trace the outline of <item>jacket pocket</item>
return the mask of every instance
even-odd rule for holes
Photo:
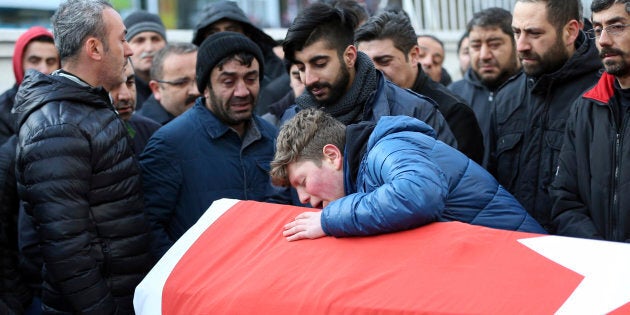
[[[518,174],[520,154],[521,154],[521,146],[523,135],[522,133],[515,133],[511,134],[507,134],[500,137],[497,142],[497,151],[496,155],[497,171],[497,180],[505,187],[509,190],[513,186],[515,178]]]

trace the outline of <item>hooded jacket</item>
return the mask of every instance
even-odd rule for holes
[[[149,253],[149,235],[148,224],[144,214],[140,173],[125,126],[117,116],[106,91],[80,82],[78,78],[57,72],[49,76],[34,71],[28,73],[18,92],[14,111],[17,115],[19,128],[16,167],[18,190],[26,214],[32,218],[40,240],[39,249],[44,261],[42,299],[44,312],[100,314],[133,312],[132,299],[135,287],[152,266],[153,259]]]
[[[53,39],[53,35],[45,28],[39,26],[35,26],[30,28],[18,38],[15,44],[12,61],[15,80],[15,85],[0,96],[0,144],[4,143],[10,136],[16,133],[15,118],[11,113],[14,103],[15,96],[18,90],[18,86],[22,83],[25,73],[23,66],[23,59],[26,48],[31,41],[36,38],[42,36],[46,36]]]
[[[345,138],[349,140],[344,150],[345,197],[335,200],[322,210],[322,228],[327,235],[340,236],[369,235],[410,229],[438,221],[457,221],[494,228],[529,232],[544,233],[544,230],[494,178],[480,166],[455,149],[435,139],[435,133],[429,126],[419,120],[404,116],[381,117],[365,143],[364,139],[367,134],[365,125],[349,125]]]
[[[566,121],[572,103],[579,98],[586,89],[594,85],[598,79],[601,63],[594,41],[587,38],[581,30],[575,44],[576,50],[560,69],[552,73],[545,74],[537,78],[528,76],[523,72],[509,80],[496,96],[491,128],[490,147],[492,151],[488,168],[503,186],[515,196],[528,212],[550,232],[554,232],[551,222],[551,201],[549,197],[548,188],[553,178],[564,136]]]
[[[567,123],[564,144],[560,153],[555,179],[550,188],[550,194],[553,201],[553,221],[559,235],[624,242],[630,242],[630,181],[630,168],[624,164],[630,162],[630,111],[626,107],[623,121],[620,126],[615,114],[619,102],[615,92],[615,77],[605,72],[596,86],[587,92],[574,104]]]
[[[194,29],[192,43],[198,46],[203,42],[205,29],[215,23],[225,19],[239,22],[243,27],[245,35],[257,44],[263,53],[264,63],[264,77],[262,78],[260,86],[261,90],[274,79],[283,75],[286,75],[286,71],[281,61],[273,51],[273,47],[276,46],[275,40],[251,23],[241,8],[234,1],[220,1],[207,4],[201,13],[200,18]],[[279,93],[281,97],[285,93]]]

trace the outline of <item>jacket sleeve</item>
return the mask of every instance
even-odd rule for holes
[[[179,165],[179,158],[176,157],[176,149],[166,141],[159,134],[155,134],[149,141],[140,157],[145,201],[145,211],[150,225],[151,233],[151,249],[154,256],[158,259],[163,256],[166,252],[175,242],[166,230],[174,214],[183,178],[181,169]]]
[[[556,233],[560,235],[585,238],[598,239],[603,239],[603,237],[598,231],[589,213],[590,211],[580,196],[577,164],[575,144],[576,136],[576,122],[579,116],[577,110],[582,103],[577,102],[573,107],[567,122],[565,134],[562,148],[560,152],[554,180],[550,186],[549,191],[552,202],[552,221],[556,228]]]
[[[387,141],[382,141],[368,152],[366,172],[358,175],[376,189],[369,191],[360,191],[332,202],[322,210],[322,228],[326,234],[338,237],[345,236],[371,235],[410,229],[438,221],[445,206],[445,202],[448,190],[448,185],[444,175],[425,153],[413,148],[406,141],[392,139]]]
[[[35,221],[40,241],[40,248],[46,272],[46,280],[54,284],[76,312],[87,314],[102,311],[113,313],[116,307],[109,287],[104,279],[92,247],[100,241],[94,238],[93,223],[91,216],[89,194],[91,187],[93,153],[90,142],[83,132],[74,126],[65,124],[47,127],[22,141],[18,155],[17,168],[19,172],[20,198],[29,203],[28,208]]]

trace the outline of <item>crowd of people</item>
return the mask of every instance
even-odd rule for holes
[[[52,17],[52,31],[33,26],[18,38],[12,58],[16,84],[0,96],[0,314],[133,314],[133,290],[152,267],[217,199],[228,198],[305,206],[305,211],[279,231],[290,241],[328,236],[342,237],[380,234],[415,228],[438,221],[457,221],[499,229],[630,243],[630,200],[623,191],[630,186],[630,143],[630,0],[592,0],[590,16],[584,17],[580,0],[517,0],[512,12],[496,7],[475,12],[458,44],[458,63],[463,79],[453,82],[444,65],[444,43],[432,34],[417,34],[404,10],[388,8],[371,16],[356,0],[327,0],[312,3],[300,11],[279,43],[250,21],[234,1],[210,2],[201,12],[191,43],[169,42],[160,16],[140,10],[123,19],[107,0],[65,0]]]

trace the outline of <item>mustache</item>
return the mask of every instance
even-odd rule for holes
[[[188,95],[185,100],[185,104],[189,104],[195,102],[195,100],[201,95]]]
[[[612,48],[602,48],[602,49],[599,54],[599,56],[601,59],[605,58],[605,56],[610,54],[619,55],[624,55],[624,52],[618,49]]]
[[[147,57],[152,57],[154,56],[156,52],[142,52],[139,57],[140,59],[149,58]]]
[[[135,106],[134,102],[130,101],[118,101],[118,102],[114,104],[115,109],[117,109],[127,107],[133,107],[134,104]]]
[[[313,90],[314,89],[319,89],[328,88],[332,89],[332,87],[331,85],[327,83],[322,83],[318,82],[310,85],[307,85],[306,88],[309,92]]]

